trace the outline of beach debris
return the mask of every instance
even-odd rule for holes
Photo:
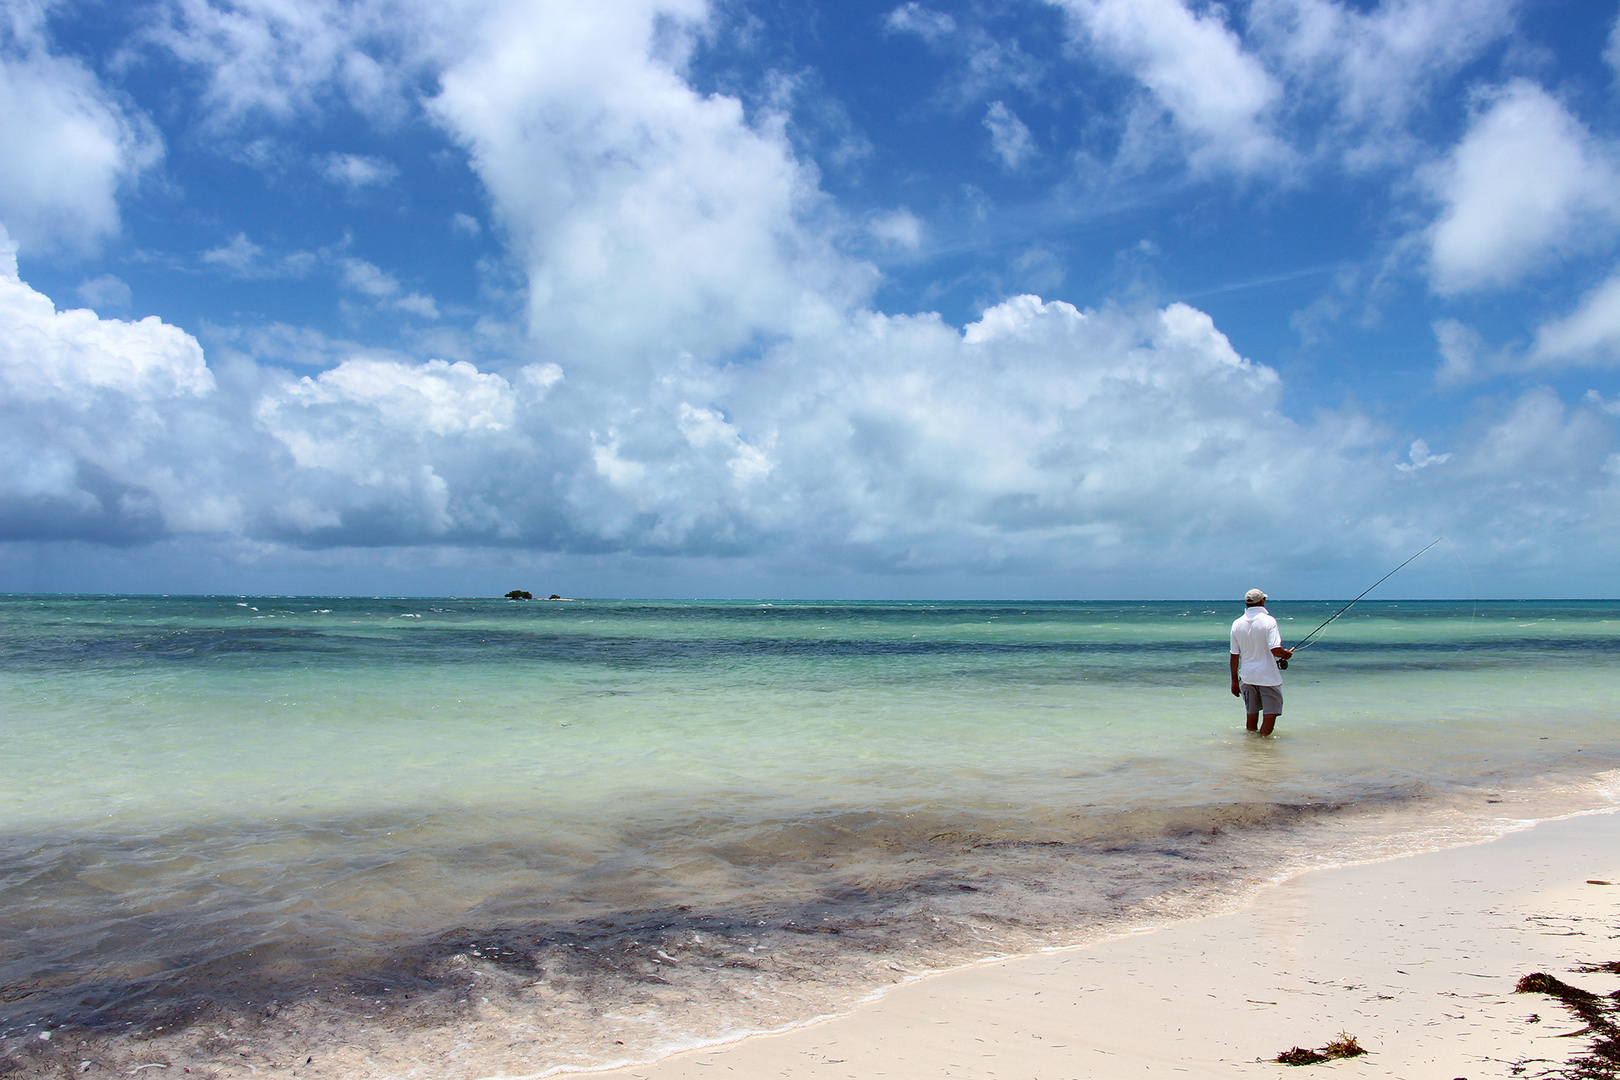
[[[1322,1048],[1322,1052],[1330,1058],[1348,1058],[1364,1055],[1368,1051],[1361,1047],[1355,1037],[1342,1030],[1337,1037]]]
[[[1598,995],[1563,982],[1554,976],[1541,972],[1537,972],[1519,978],[1514,993],[1542,993],[1557,998],[1589,1024],[1599,1015],[1592,1003],[1599,1001]]]
[[[1587,879],[1586,884],[1608,886],[1614,883],[1610,881],[1597,879]]]
[[[1620,993],[1605,997],[1572,985],[1544,972],[1535,972],[1520,978],[1515,989],[1515,993],[1540,993],[1553,997],[1588,1026],[1561,1037],[1589,1037],[1591,1041],[1586,1053],[1568,1060],[1560,1069],[1541,1074],[1563,1080],[1620,1080]],[[1620,962],[1583,966],[1579,971],[1607,971],[1620,974]]]
[[[1340,1034],[1317,1051],[1296,1046],[1277,1055],[1273,1060],[1277,1063],[1291,1065],[1306,1065],[1359,1056],[1369,1052],[1359,1044],[1355,1036],[1341,1030]]]

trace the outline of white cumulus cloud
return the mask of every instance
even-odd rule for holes
[[[0,518],[9,537],[76,537],[125,542],[173,531],[226,527],[235,517],[229,503],[188,460],[191,439],[205,440],[216,431],[207,413],[216,387],[196,339],[152,316],[135,322],[102,319],[84,308],[62,311],[18,278],[15,246],[0,228],[0,432]]]
[[[494,466],[514,449],[508,431],[514,422],[517,394],[505,379],[464,362],[429,361],[420,365],[373,359],[355,359],[315,376],[281,382],[259,397],[253,407],[254,422],[283,448],[291,464],[282,474],[283,498],[272,501],[264,513],[271,526],[295,533],[346,530],[349,535],[376,542],[403,539],[421,541],[461,531],[497,539],[508,520],[476,473]]]
[[[1395,163],[1421,152],[1406,125],[1413,114],[1430,106],[1435,86],[1514,31],[1515,0],[1388,0],[1372,5],[1355,5],[1334,0],[1254,0],[1247,12],[1253,46],[1274,73],[1288,84],[1296,112],[1326,107],[1332,120],[1312,134],[1325,142],[1321,149],[1341,155],[1355,168]]]
[[[355,190],[387,183],[397,175],[397,169],[386,160],[368,156],[346,153],[328,155],[320,163],[322,175],[331,182]]]
[[[1458,525],[1533,548],[1558,542],[1570,522],[1612,523],[1614,420],[1599,403],[1567,407],[1548,391],[1530,394],[1443,455],[1413,442],[1402,471],[1389,470],[1388,437],[1354,413],[1297,423],[1282,412],[1279,375],[1239,355],[1207,314],[1189,306],[1091,311],[1026,295],[993,306],[961,330],[934,316],[854,311],[780,339],[749,363],[685,354],[613,383],[572,377],[557,363],[532,363],[498,372],[459,362],[355,356],[301,379],[234,355],[229,379],[216,383],[195,340],[155,319],[127,322],[56,309],[5,265],[0,284],[0,496],[8,536],[131,542],[198,532],[309,546],[451,544],[584,552],[771,559],[786,567],[889,573],[1101,572],[1150,575],[1168,559],[1181,575],[1221,573],[1262,521],[1270,544],[1296,552],[1325,544],[1376,551]]]
[[[1585,363],[1611,366],[1620,363],[1620,273],[1617,273],[1586,295],[1572,313],[1542,325],[1537,332],[1531,357],[1539,363],[1560,365]]]
[[[902,207],[893,211],[877,215],[868,222],[868,231],[877,239],[885,244],[914,251],[920,246],[923,234],[923,223],[907,209]]]
[[[934,316],[862,316],[780,345],[760,364],[677,377],[598,436],[594,472],[570,488],[573,511],[583,527],[648,549],[724,550],[727,544],[815,550],[865,565],[897,569],[1028,560],[1068,551],[1121,553],[1120,544],[1149,534],[1188,537],[1201,530],[1232,530],[1267,504],[1317,504],[1322,468],[1347,477],[1354,475],[1334,460],[1335,435],[1308,437],[1275,410],[1281,386],[1275,372],[1240,358],[1206,315],[1179,303],[1161,311],[1088,313],[1026,295],[996,306],[960,332]]]
[[[1487,356],[1484,343],[1477,331],[1455,319],[1443,318],[1432,323],[1442,362],[1435,378],[1442,385],[1453,385],[1463,383],[1489,373],[1491,358]]]
[[[499,4],[479,27],[476,49],[444,71],[432,111],[467,150],[519,255],[528,265],[531,325],[538,338],[588,364],[608,368],[686,349],[704,355],[745,346],[760,335],[777,334],[865,298],[876,272],[839,254],[815,219],[831,209],[772,118],[750,123],[737,99],[693,92],[678,70],[684,45],[706,12],[699,2],[629,2],[587,17],[574,4],[553,2]]]
[[[400,3],[393,0],[234,0],[164,0],[145,40],[199,70],[206,81],[202,99],[216,128],[226,130],[246,117],[258,115],[285,122],[314,109],[334,90],[360,112],[382,123],[396,122],[410,111],[414,90],[412,82],[434,51],[454,39],[460,23],[461,5]]]
[[[15,245],[0,231],[0,289],[4,292],[6,321],[4,365],[9,400],[73,399],[82,391],[108,390],[140,400],[206,394],[214,387],[199,345],[192,337],[152,316],[134,323],[101,319],[85,308],[58,312],[50,300],[19,280]]]
[[[128,308],[132,300],[132,293],[128,284],[113,274],[102,274],[82,282],[77,288],[76,293],[86,304],[93,308]]]
[[[1610,153],[1558,100],[1533,83],[1519,79],[1493,93],[1449,158],[1431,177],[1432,190],[1444,207],[1429,233],[1429,269],[1435,288],[1445,294],[1512,285],[1554,255],[1590,244],[1595,237],[1612,235],[1620,212],[1620,180]]]
[[[353,258],[342,259],[342,281],[346,287],[386,306],[428,319],[437,319],[439,315],[435,301],[431,297],[415,292],[406,292],[398,280],[369,261]]]
[[[370,297],[379,298],[394,296],[402,290],[400,284],[394,277],[368,261],[354,258],[344,260],[343,266],[343,282],[347,287]]]
[[[148,120],[125,110],[79,60],[52,54],[43,29],[43,6],[12,4],[0,21],[0,217],[11,236],[31,250],[86,251],[120,229],[118,190],[161,158],[161,143]]]
[[[1409,449],[1409,461],[1404,463],[1397,463],[1396,468],[1401,471],[1412,472],[1434,465],[1444,464],[1452,458],[1451,452],[1437,455],[1432,453],[1426,440],[1416,439],[1412,443]]]
[[[1273,129],[1272,116],[1281,94],[1280,84],[1224,20],[1225,8],[1216,4],[1195,12],[1177,0],[1053,0],[1069,14],[1075,34],[1099,56],[1130,74],[1171,118],[1185,140],[1187,157],[1195,168],[1250,173],[1273,171],[1287,164],[1293,154]]]
[[[891,10],[885,20],[886,27],[892,31],[915,34],[931,42],[939,40],[957,31],[956,22],[950,15],[927,8],[913,0]]]
[[[952,57],[956,62],[956,69],[943,88],[943,98],[960,106],[974,106],[987,94],[998,88],[1010,87],[1037,93],[1045,66],[1022,49],[1016,39],[994,33],[970,17],[960,23],[950,15],[912,1],[892,10],[883,22],[888,32],[914,35],[923,41],[935,52]]]
[[[203,263],[221,270],[230,276],[246,279],[299,278],[311,273],[323,257],[313,252],[301,251],[268,254],[264,248],[239,232],[226,243],[203,252],[200,257]]]
[[[1029,129],[1017,115],[1000,100],[991,103],[982,122],[990,133],[992,150],[1007,169],[1016,169],[1035,153],[1034,143]]]

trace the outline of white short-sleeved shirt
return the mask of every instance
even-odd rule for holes
[[[1243,616],[1233,622],[1231,630],[1231,654],[1240,657],[1239,680],[1245,684],[1257,686],[1281,686],[1282,675],[1270,650],[1282,645],[1278,622],[1268,613],[1264,606],[1247,608]]]

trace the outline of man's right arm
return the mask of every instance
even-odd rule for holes
[[[1275,658],[1284,660],[1292,658],[1293,649],[1283,648],[1279,627],[1273,622],[1268,635],[1268,643],[1271,653]]]

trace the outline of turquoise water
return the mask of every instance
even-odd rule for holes
[[[0,607],[0,1036],[195,1037],[222,1017],[254,1016],[263,1047],[318,1028],[370,1043],[375,1060],[408,1059],[432,1032],[502,1024],[531,1033],[498,1066],[509,1072],[600,1061],[837,1009],[897,976],[1202,910],[1293,868],[1478,837],[1528,817],[1609,803],[1620,754],[1620,602],[1363,603],[1324,631],[1288,671],[1278,739],[1249,738],[1227,686],[1226,633],[1242,605],[1209,602],[877,604],[8,596]],[[1285,641],[1296,640],[1339,605],[1277,603]],[[300,1017],[263,1020],[269,1002]]]

